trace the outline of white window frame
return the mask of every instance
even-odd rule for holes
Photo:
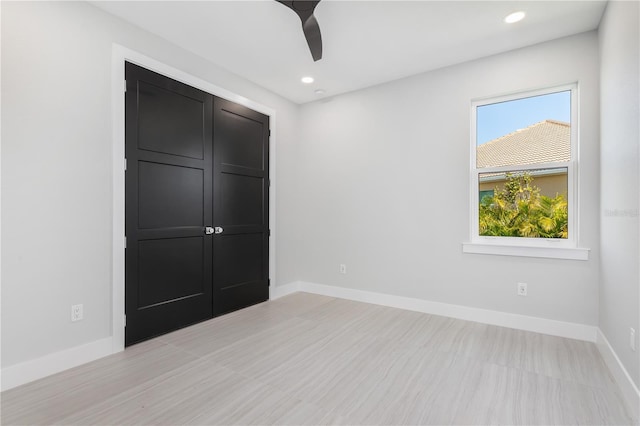
[[[463,243],[463,252],[470,253],[553,258],[580,260],[587,260],[589,249],[578,248],[579,213],[578,182],[579,162],[578,83],[568,84],[486,98],[471,100],[470,159],[470,241]],[[477,150],[477,108],[486,105],[555,93],[564,91],[571,91],[571,128],[570,141],[571,161],[533,164],[514,166],[477,168],[476,156]],[[516,172],[552,168],[567,168],[568,234],[568,239],[487,236],[480,236],[479,231],[479,177],[482,173],[505,172]]]

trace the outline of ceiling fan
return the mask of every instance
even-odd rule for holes
[[[322,42],[320,30],[318,23],[313,13],[320,0],[275,0],[293,10],[300,18],[302,22],[302,27],[306,40],[311,52],[314,61],[319,61],[322,57]]]

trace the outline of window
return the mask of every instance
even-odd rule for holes
[[[575,248],[577,239],[577,218],[576,185],[577,143],[576,84],[472,102],[471,169],[471,244],[542,248]],[[466,248],[464,252],[477,252]]]

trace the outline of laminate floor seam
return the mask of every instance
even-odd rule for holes
[[[535,371],[531,369],[515,366],[504,363],[495,362],[478,358],[457,354],[460,356],[480,361],[484,363],[500,367],[515,369],[528,374],[532,374],[549,379],[558,380],[565,382],[596,389],[605,390],[609,389],[614,390],[619,393],[615,380],[607,368],[608,379],[610,379],[611,388],[604,386],[596,385],[591,383],[587,383],[583,381],[570,378],[563,378]],[[452,352],[444,352],[454,356]],[[619,397],[622,397],[621,393]]]
[[[163,340],[160,336],[157,340],[168,346],[175,348],[175,349],[195,357],[198,359],[206,358],[207,355],[202,355],[192,351],[185,349],[179,345],[173,343],[168,341]]]
[[[153,379],[155,383],[147,388],[143,388],[146,382],[132,388],[124,391],[123,394],[127,394],[128,398],[134,398],[148,391],[152,391],[156,387],[161,386],[166,382],[178,371],[182,368],[181,366],[170,371],[168,371]],[[110,398],[104,402],[106,406],[99,410],[99,404],[88,407],[89,410],[95,411],[94,414],[99,415],[113,408],[123,404],[125,402],[117,402],[118,399],[122,398],[122,394],[110,396]],[[69,420],[78,415],[74,414],[55,423],[63,424],[68,423],[72,423],[74,422]],[[184,367],[191,366],[190,368],[195,368],[195,360],[183,366]]]

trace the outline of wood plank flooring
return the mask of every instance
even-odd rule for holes
[[[561,338],[310,294],[298,293],[217,318],[131,347],[125,351],[0,394],[2,424],[84,424],[153,424],[296,425],[339,424],[361,425],[476,424],[614,424],[618,425],[635,424],[624,407],[622,397],[594,344]]]

